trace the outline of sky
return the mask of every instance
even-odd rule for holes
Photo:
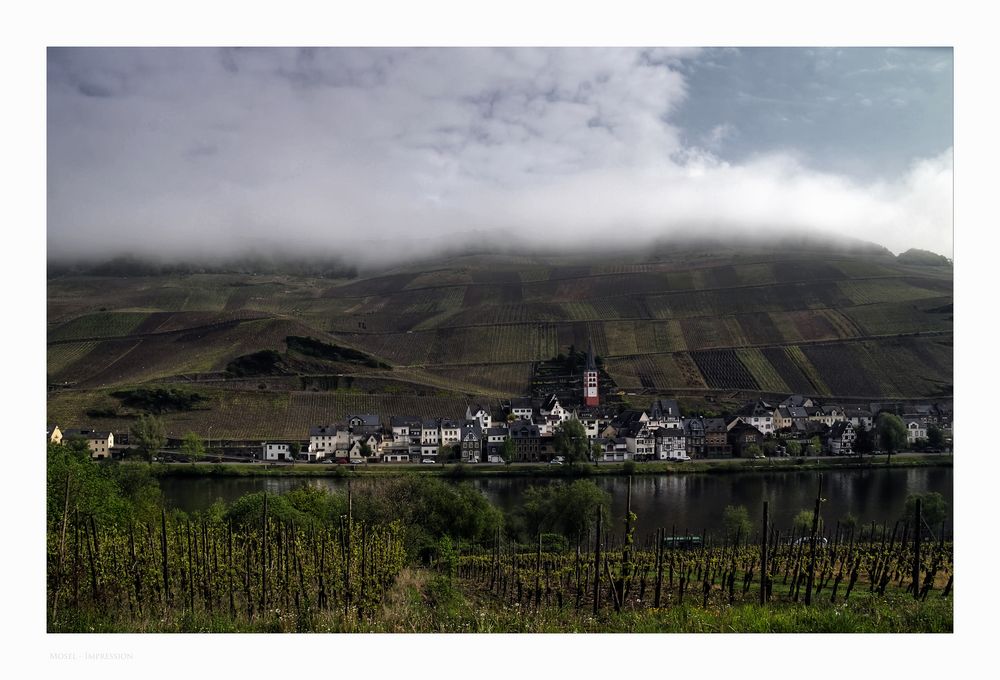
[[[793,230],[873,240],[897,253],[916,246],[952,257],[953,55],[951,48],[328,48],[49,48],[47,61],[47,247],[50,258],[128,254],[186,257],[274,251],[396,260],[472,244],[599,247],[716,232],[767,235]]]

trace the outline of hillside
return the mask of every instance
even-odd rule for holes
[[[841,250],[811,244],[747,246],[658,247],[655,254],[584,256],[459,255],[352,279],[315,278],[290,274],[172,274],[126,277],[67,274],[50,278],[48,285],[49,420],[123,428],[121,420],[86,418],[86,409],[114,412],[114,389],[151,383],[182,384],[206,393],[208,406],[167,419],[172,425],[231,436],[293,436],[312,423],[367,409],[418,415],[459,415],[439,409],[472,400],[491,401],[528,392],[535,363],[593,342],[605,370],[625,393],[723,399],[755,393],[796,393],[853,399],[917,398],[952,394],[952,268],[903,263],[881,248]],[[226,373],[234,361],[268,349],[276,370],[258,375]],[[309,357],[288,344],[288,337],[310,338],[339,350]]]

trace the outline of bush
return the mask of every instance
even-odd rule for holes
[[[159,414],[176,411],[186,411],[194,409],[200,403],[208,400],[203,395],[177,388],[141,388],[129,390],[114,391],[111,396],[118,398],[123,406],[140,410],[153,414]]]

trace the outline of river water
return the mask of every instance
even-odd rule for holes
[[[763,501],[768,500],[772,521],[786,529],[801,510],[814,508],[820,472],[778,472],[774,473],[688,474],[638,476],[632,478],[632,511],[638,516],[637,531],[640,536],[662,526],[669,530],[673,526],[678,533],[719,530],[724,508],[729,505],[743,505],[748,509],[754,523],[758,524]],[[861,523],[891,523],[900,517],[908,493],[937,492],[943,495],[951,509],[953,500],[953,469],[949,467],[922,467],[823,471],[822,514],[829,528],[850,512]],[[159,481],[167,506],[189,511],[204,510],[218,498],[230,503],[243,494],[262,491],[278,494],[304,484],[333,491],[344,491],[347,480],[337,478],[243,477],[200,478],[168,477]],[[516,509],[525,489],[532,485],[562,482],[527,478],[503,477],[468,480],[503,511]],[[626,477],[594,477],[593,481],[612,496],[612,518],[624,518],[628,484]],[[354,480],[355,488],[380,482],[375,477]]]

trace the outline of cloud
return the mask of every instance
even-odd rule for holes
[[[694,148],[671,118],[688,97],[689,85],[683,64],[698,52],[636,49],[566,49],[94,50],[49,50],[49,251],[52,256],[130,251],[175,255],[236,252],[253,244],[353,256],[371,249],[371,242],[395,244],[378,255],[403,259],[414,256],[410,241],[430,249],[484,236],[533,245],[637,240],[716,227],[764,234],[776,227],[828,230],[869,239],[874,233],[889,248],[924,247],[950,255],[950,155],[917,162],[908,174],[891,183],[858,184],[849,177],[815,171],[791,150],[769,151],[736,165],[716,157],[720,147],[738,131],[730,124],[720,124]],[[100,83],[109,96],[85,96],[80,83]]]

